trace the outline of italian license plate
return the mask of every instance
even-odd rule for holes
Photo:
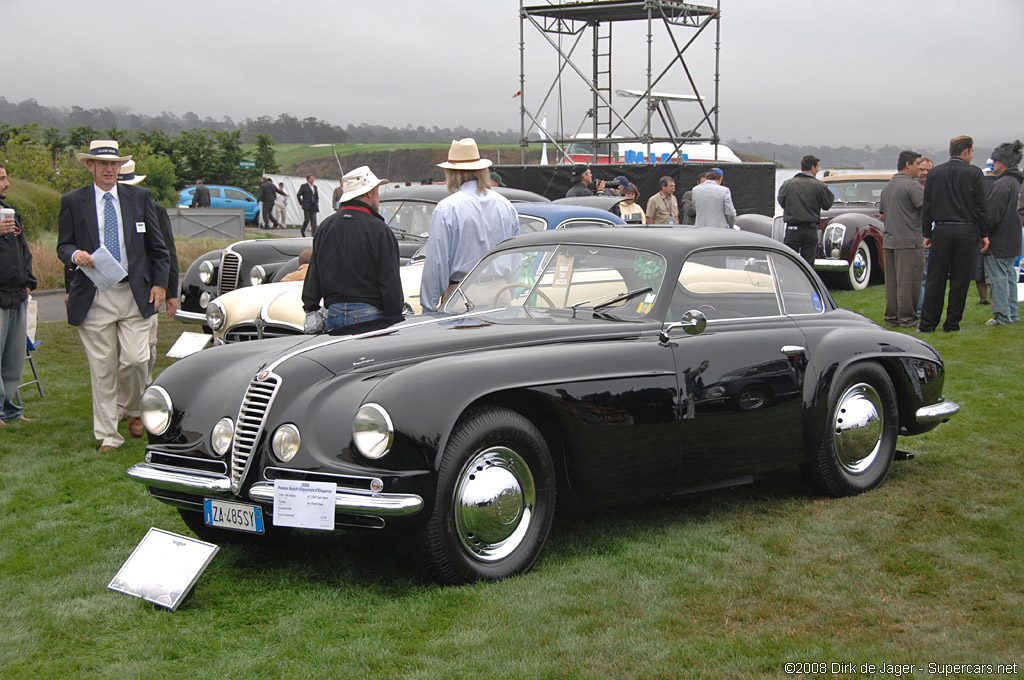
[[[264,520],[260,506],[218,500],[204,499],[204,523],[208,526],[261,534],[264,534]]]

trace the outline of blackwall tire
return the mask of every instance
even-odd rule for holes
[[[527,572],[539,557],[551,527],[555,506],[555,474],[547,444],[536,427],[520,414],[503,408],[487,407],[468,412],[460,419],[446,447],[438,473],[438,487],[431,516],[419,539],[419,554],[429,577],[443,584],[457,585],[480,581],[496,581]]]
[[[889,376],[879,365],[872,363],[859,363],[846,368],[831,387],[823,437],[815,459],[809,470],[812,479],[824,493],[836,497],[855,495],[879,487],[884,481],[890,468],[896,448],[898,432],[898,409],[896,395]]]

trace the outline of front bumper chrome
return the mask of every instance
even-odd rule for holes
[[[181,493],[195,494],[215,498],[232,499],[229,477],[221,475],[204,474],[200,472],[176,470],[147,463],[139,463],[128,469],[127,476],[149,487]],[[338,489],[335,496],[335,511],[340,514],[367,517],[400,517],[413,515],[422,510],[424,503],[420,496],[411,494],[395,494],[373,493],[350,489]],[[250,499],[258,503],[274,503],[274,487],[272,483],[260,482],[253,485],[249,492]]]
[[[956,403],[949,401],[942,401],[942,402],[919,408],[915,414],[916,421],[922,424],[944,422],[948,420],[959,412],[960,408]]]
[[[185,323],[191,323],[206,324],[206,317],[205,313],[199,313],[184,311],[180,309],[175,312],[175,319]]]
[[[842,259],[816,258],[814,262],[814,267],[816,270],[837,271],[844,271],[848,270],[850,265],[849,261]]]

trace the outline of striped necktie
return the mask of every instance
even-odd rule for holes
[[[113,204],[113,198],[111,193],[106,192],[103,197],[105,202],[104,211],[104,238],[105,246],[117,262],[121,263],[120,252],[119,233],[116,213]]]

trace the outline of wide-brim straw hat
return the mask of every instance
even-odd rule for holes
[[[339,203],[344,203],[363,195],[373,190],[374,188],[388,183],[388,179],[379,179],[375,175],[367,166],[361,166],[353,170],[343,176],[342,181],[343,193],[339,200]]]
[[[100,160],[125,162],[131,160],[132,156],[121,156],[119,152],[118,142],[115,140],[94,140],[90,142],[90,147],[88,152],[80,152],[76,154],[77,160],[84,165],[87,160]]]
[[[145,179],[147,175],[137,175],[135,172],[135,163],[133,160],[129,160],[121,166],[117,179],[118,183],[130,185],[134,185],[139,183]]]
[[[460,140],[453,140],[449,150],[447,162],[439,163],[438,167],[446,169],[463,170],[477,170],[490,167],[493,163],[489,159],[481,158],[476,141],[472,138],[465,138]]]

